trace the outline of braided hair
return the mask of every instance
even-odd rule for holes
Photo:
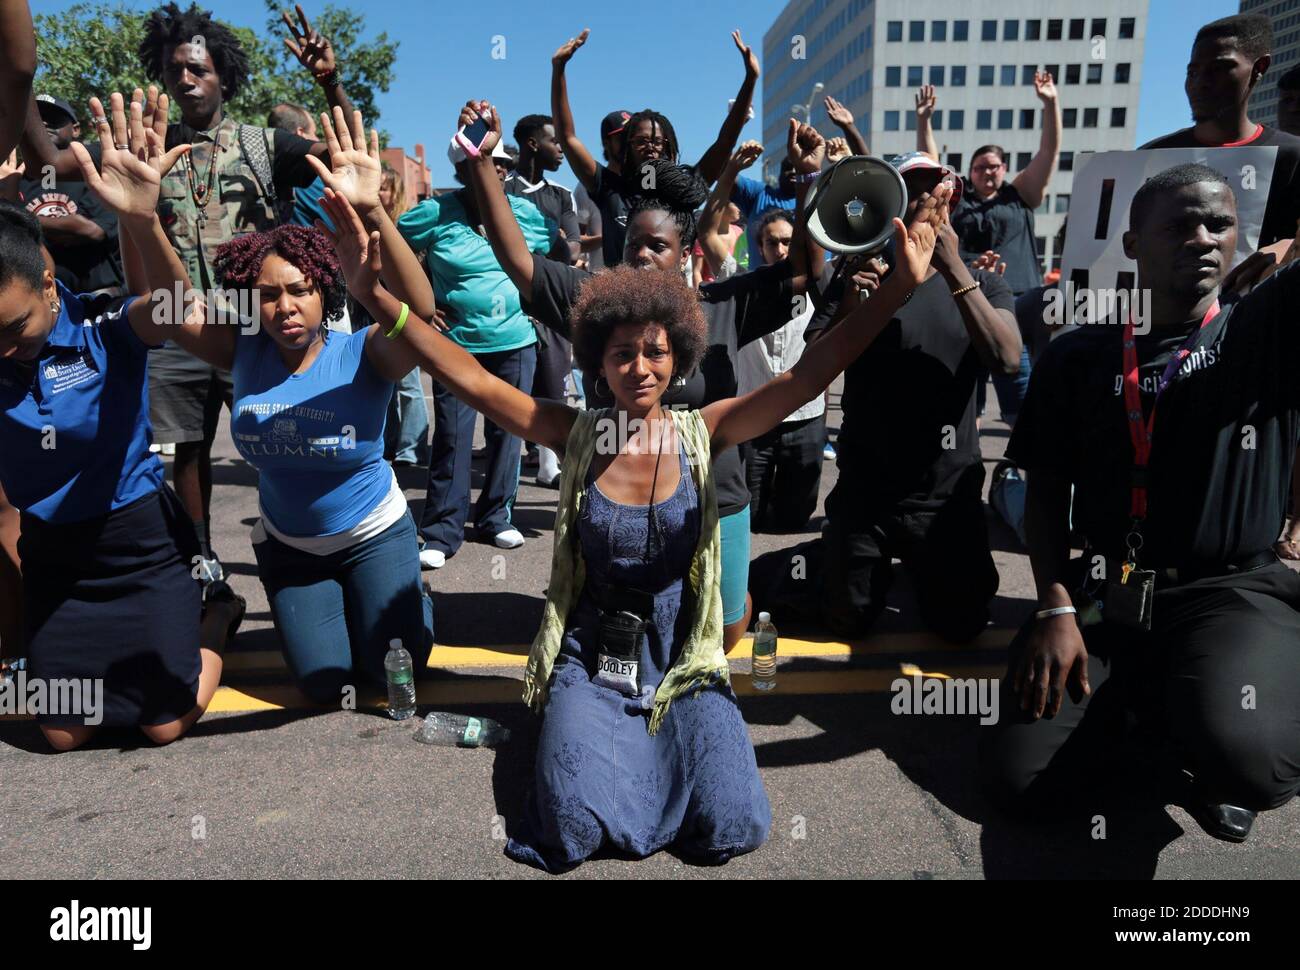
[[[627,215],[629,223],[640,211],[655,210],[670,213],[678,228],[684,250],[695,242],[698,220],[697,211],[707,199],[709,194],[708,185],[694,167],[676,164],[663,157],[644,163],[640,171],[626,173],[636,194],[629,196]]]
[[[238,38],[231,29],[214,19],[211,12],[201,9],[194,3],[183,12],[174,1],[151,12],[145,22],[143,38],[137,52],[141,66],[149,79],[159,81],[164,79],[167,50],[191,42],[195,36],[201,36],[219,77],[223,99],[232,100],[248,81],[250,69],[247,55]]]

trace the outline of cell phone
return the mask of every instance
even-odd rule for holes
[[[460,147],[471,157],[477,157],[480,153],[480,147],[490,131],[487,121],[481,116],[470,125],[459,129],[455,138]]]

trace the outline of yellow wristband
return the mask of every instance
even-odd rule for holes
[[[401,311],[398,318],[393,326],[385,335],[387,339],[394,339],[402,330],[407,320],[409,313],[409,307],[406,303],[402,303]]]

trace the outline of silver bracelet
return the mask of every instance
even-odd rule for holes
[[[1066,614],[1076,614],[1077,610],[1073,605],[1069,606],[1046,609],[1035,612],[1035,619],[1043,619]]]

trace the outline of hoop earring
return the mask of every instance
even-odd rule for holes
[[[593,389],[598,397],[603,397],[612,398],[612,392],[607,381],[603,375],[598,375],[596,379],[593,383]],[[605,390],[602,392],[599,386],[602,380],[605,380],[606,386]]]

